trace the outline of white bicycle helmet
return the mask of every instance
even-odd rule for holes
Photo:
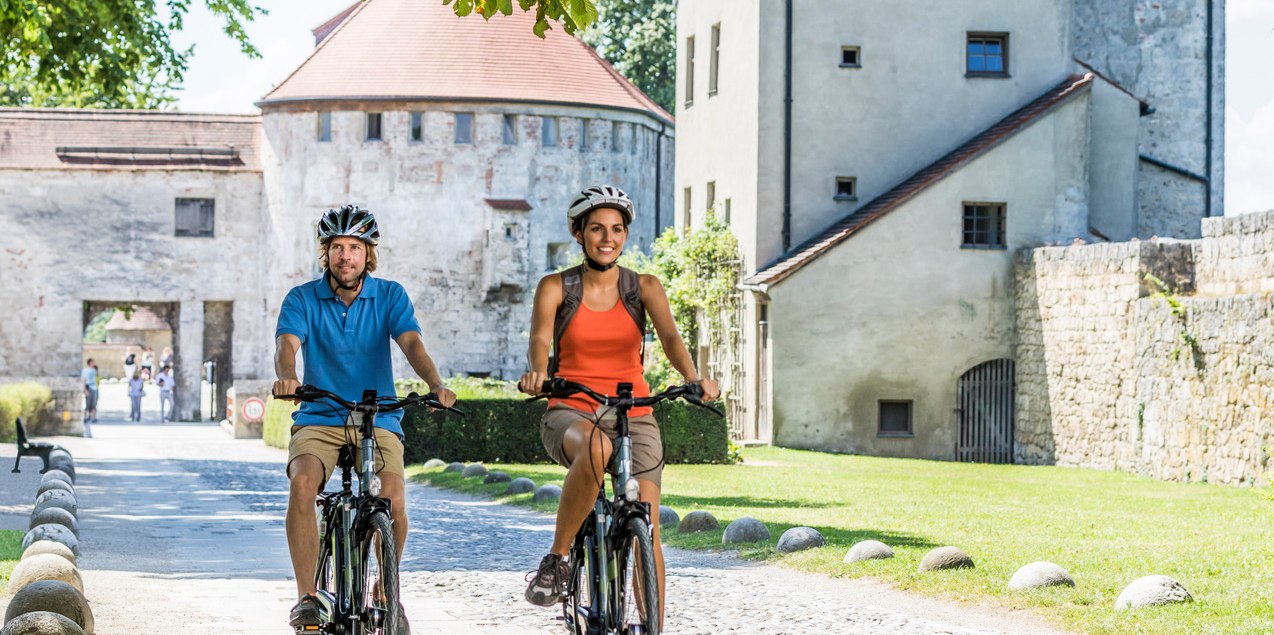
[[[331,209],[324,213],[317,225],[317,235],[319,242],[323,243],[335,237],[348,236],[358,238],[371,245],[377,245],[379,236],[378,225],[374,216],[371,212],[353,205],[346,205],[338,209]]]
[[[614,186],[600,184],[587,187],[579,193],[568,208],[567,215],[568,232],[574,233],[577,219],[599,207],[610,207],[618,210],[625,216],[626,224],[631,224],[635,218],[635,207],[632,201],[624,191]]]

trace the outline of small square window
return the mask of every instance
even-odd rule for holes
[[[502,141],[504,145],[517,145],[516,122],[516,116],[511,114],[503,114],[502,137]]]
[[[410,141],[423,141],[423,113],[419,112],[410,112]]]
[[[978,249],[1006,249],[1005,227],[1006,223],[1006,205],[1002,203],[973,203],[965,202],[963,206],[963,232],[962,247]]]
[[[474,117],[472,113],[455,113],[454,120],[455,125],[454,136],[454,142],[457,144],[473,144],[473,138]]]
[[[320,142],[331,142],[331,111],[324,111],[317,113],[317,140]]]
[[[175,236],[184,237],[214,237],[215,200],[198,198],[177,198],[175,202]]]
[[[879,406],[878,437],[909,437],[914,436],[912,422],[912,401],[894,401],[880,400]]]
[[[837,177],[836,182],[836,189],[834,197],[836,201],[857,201],[856,177]]]
[[[860,46],[842,46],[841,53],[840,67],[857,68],[861,68],[860,55]]]
[[[966,77],[1009,77],[1008,40],[1010,36],[1006,33],[972,33],[967,34],[966,55]]]
[[[544,116],[540,118],[542,122],[541,139],[542,147],[556,147],[558,144],[558,121],[556,117]]]
[[[382,113],[367,113],[366,118],[366,140],[371,141],[378,141],[382,139]]]

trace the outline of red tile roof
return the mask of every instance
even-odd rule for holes
[[[262,107],[314,100],[479,100],[598,106],[646,113],[669,122],[670,116],[580,40],[555,26],[542,41],[533,34],[534,14],[515,9],[512,16],[498,15],[487,21],[478,16],[456,17],[451,6],[436,0],[365,0],[319,44],[310,57],[257,104]]]
[[[46,169],[189,170],[260,171],[260,117],[256,115],[218,115],[132,110],[50,109],[0,108],[0,169]]]
[[[776,284],[874,221],[893,211],[925,190],[1036,121],[1054,109],[1087,90],[1093,82],[1094,75],[1090,73],[1083,75],[1072,75],[1036,99],[985,130],[890,190],[874,199],[830,227],[744,280],[745,285]]]

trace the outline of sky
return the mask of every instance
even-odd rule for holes
[[[270,14],[259,18],[247,28],[253,42],[263,54],[261,59],[249,60],[230,39],[220,32],[220,23],[198,2],[193,3],[186,30],[174,35],[174,43],[181,47],[195,45],[195,53],[185,78],[185,90],[179,94],[178,109],[186,112],[249,113],[257,111],[253,104],[306,59],[315,46],[310,30],[348,7],[354,0],[278,0],[268,3]],[[1227,0],[1226,5],[1225,214],[1233,215],[1255,211],[1274,210],[1274,68],[1274,0]]]

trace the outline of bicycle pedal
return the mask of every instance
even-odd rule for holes
[[[294,632],[298,635],[313,635],[323,633],[323,627],[319,625],[305,625],[294,628]]]

